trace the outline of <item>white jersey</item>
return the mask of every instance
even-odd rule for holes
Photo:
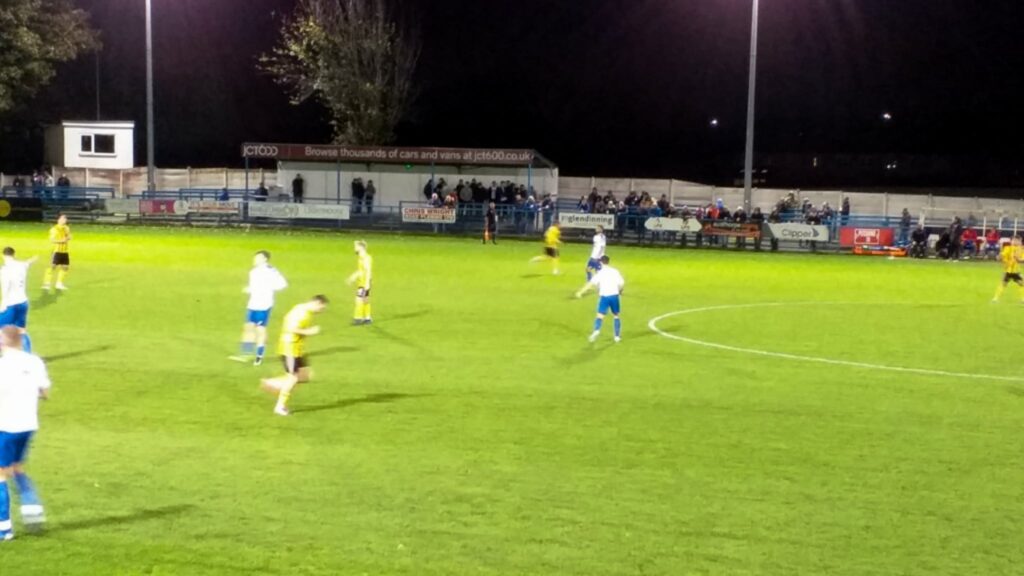
[[[265,311],[273,308],[275,292],[285,289],[287,285],[286,280],[276,268],[268,265],[255,267],[250,271],[248,289],[249,296],[248,309],[256,311]]]
[[[605,265],[602,269],[595,274],[589,283],[598,288],[598,293],[600,297],[611,296],[616,296],[620,294],[624,287],[625,283],[624,279],[618,270],[610,266]]]
[[[600,234],[596,234],[593,238],[593,246],[590,258],[594,260],[598,260],[605,255],[606,241],[606,236],[602,233]]]
[[[29,263],[13,260],[6,263],[0,270],[0,301],[0,307],[4,308],[28,302],[26,290],[26,282],[27,272]]]
[[[50,388],[50,382],[45,365],[39,357],[16,349],[9,349],[4,351],[0,361],[0,431],[11,433],[35,431],[39,428],[38,409],[40,392]]]

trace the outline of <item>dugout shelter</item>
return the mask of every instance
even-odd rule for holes
[[[504,149],[359,146],[264,143],[246,143],[241,147],[246,169],[246,191],[253,191],[260,184],[251,170],[258,161],[276,161],[277,181],[283,193],[290,193],[293,180],[301,174],[304,184],[304,200],[308,202],[340,203],[351,199],[351,186],[354,179],[361,178],[364,183],[372,180],[376,189],[375,204],[396,206],[404,202],[419,202],[425,200],[424,189],[432,178],[436,184],[443,177],[451,191],[461,179],[468,184],[473,178],[487,186],[493,181],[511,181],[533,189],[538,200],[545,194],[558,195],[558,166],[533,149]]]

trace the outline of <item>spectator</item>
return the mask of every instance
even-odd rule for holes
[[[527,196],[524,207],[525,215],[525,227],[527,233],[532,233],[536,227],[536,223],[538,210],[538,205],[534,196]]]
[[[435,186],[433,178],[430,178],[423,188],[423,193],[428,202],[430,202],[435,192],[434,188]]]
[[[765,221],[765,216],[759,207],[754,207],[749,218],[750,224],[756,224],[763,234],[763,225]],[[755,238],[754,245],[755,250],[760,251],[762,248],[762,234],[758,234]]]
[[[25,181],[20,175],[16,175],[13,180],[12,185],[15,189],[17,197],[20,197],[24,195],[25,185]]]
[[[45,182],[44,178],[39,171],[34,171],[31,179],[32,189],[32,193],[33,197],[41,197],[43,193]]]
[[[304,193],[304,180],[301,174],[297,174],[292,183],[292,192],[293,202],[298,203],[303,203]]]
[[[845,226],[849,222],[849,218],[851,213],[850,203],[848,197],[844,197],[842,201],[840,212],[841,218],[841,224]]]
[[[989,254],[993,255],[995,259],[998,259],[1000,254],[1001,248],[1000,244],[1001,240],[1001,235],[995,228],[991,228],[986,232],[985,239],[985,244],[983,257],[987,258]]]
[[[732,219],[732,215],[726,206],[722,205],[718,206],[718,212],[717,219],[721,221],[729,221]]]
[[[639,197],[635,191],[631,191],[624,200],[624,204],[628,207],[632,207],[638,205],[640,201]]]
[[[542,200],[540,207],[542,215],[542,221],[543,229],[546,230],[551,226],[555,210],[555,202],[551,194],[545,194]]]
[[[947,257],[951,260],[959,260],[961,256],[962,246],[962,237],[964,229],[961,219],[955,216],[948,229],[948,248]]]
[[[972,227],[968,226],[963,232],[961,238],[963,257],[967,259],[978,255],[978,242],[979,236],[977,231]]]
[[[590,211],[590,207],[585,196],[581,196],[578,202],[577,207],[577,211],[583,213],[587,213]]]
[[[230,195],[228,190],[225,186],[221,191],[217,198],[221,202],[226,202],[230,200]]]
[[[927,250],[928,234],[923,225],[919,224],[914,230],[910,238],[910,257],[922,259],[927,257]]]
[[[260,202],[266,202],[269,192],[266,186],[264,181],[261,180],[257,189],[255,193],[255,201]]]
[[[516,233],[521,234],[525,233],[526,229],[525,219],[526,215],[526,211],[525,207],[526,201],[521,194],[517,194],[515,197],[515,202],[513,219]]]
[[[442,206],[443,202],[438,194],[434,191],[428,201],[428,203],[431,207],[438,208]]]
[[[57,180],[56,184],[58,193],[58,197],[62,199],[68,199],[70,192],[71,183],[69,179],[66,174],[62,173]]]
[[[351,192],[353,213],[357,214],[361,213],[366,191],[361,177],[355,177],[351,183]]]
[[[372,180],[368,180],[365,189],[365,197],[364,201],[365,207],[367,214],[372,214],[373,210],[373,206],[376,190],[375,186]]]
[[[457,207],[458,201],[458,197],[455,191],[453,189],[445,196],[443,201],[444,207],[453,209]]]
[[[912,221],[911,215],[908,209],[904,208],[902,211],[899,226],[899,235],[898,246],[907,246],[908,242],[909,233]]]
[[[602,198],[598,191],[596,187],[594,187],[591,192],[587,199],[587,202],[590,207],[591,212],[597,212],[596,207],[601,199]]]
[[[657,202],[657,206],[662,213],[666,215],[670,214],[671,203],[666,194],[662,194]]]
[[[832,221],[834,217],[834,211],[827,202],[823,202],[821,210],[821,220],[824,225],[831,225]]]
[[[748,218],[743,206],[738,206],[733,213],[732,217],[734,222],[739,223],[747,223]]]

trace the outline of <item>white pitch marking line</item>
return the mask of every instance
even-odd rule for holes
[[[713,311],[815,304],[820,305],[835,305],[835,303],[794,302],[790,303],[777,302],[765,303],[724,305],[696,308],[670,312],[651,319],[648,324],[649,328],[660,336],[700,346],[733,352],[792,360],[858,368],[925,375],[1016,382],[1024,382],[1024,378],[1020,377],[964,373],[927,369],[901,367],[799,355],[739,347],[689,338],[662,331],[657,325],[660,321],[672,317]]]

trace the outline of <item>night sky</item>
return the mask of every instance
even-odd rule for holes
[[[751,2],[745,0],[401,0],[420,24],[423,46],[419,75],[421,91],[413,117],[400,127],[398,145],[534,147],[558,163],[566,175],[663,176],[718,181],[739,171],[743,144]],[[1013,160],[1020,158],[1024,95],[1024,2],[1004,0],[762,0],[757,139],[758,152],[827,153],[911,153]],[[331,136],[322,110],[316,103],[293,108],[277,86],[255,69],[256,56],[273,45],[279,14],[293,6],[291,0],[154,0],[158,162],[160,166],[239,166],[239,144],[245,140],[324,142]],[[144,127],[144,17],[142,0],[79,0],[102,33],[101,78],[103,118],[133,120]],[[29,166],[42,151],[39,124],[95,116],[94,59],[90,56],[61,68],[59,79],[30,108],[7,118],[3,155],[7,170]],[[893,114],[892,122],[882,121],[883,111]],[[144,161],[142,133],[138,158]]]

